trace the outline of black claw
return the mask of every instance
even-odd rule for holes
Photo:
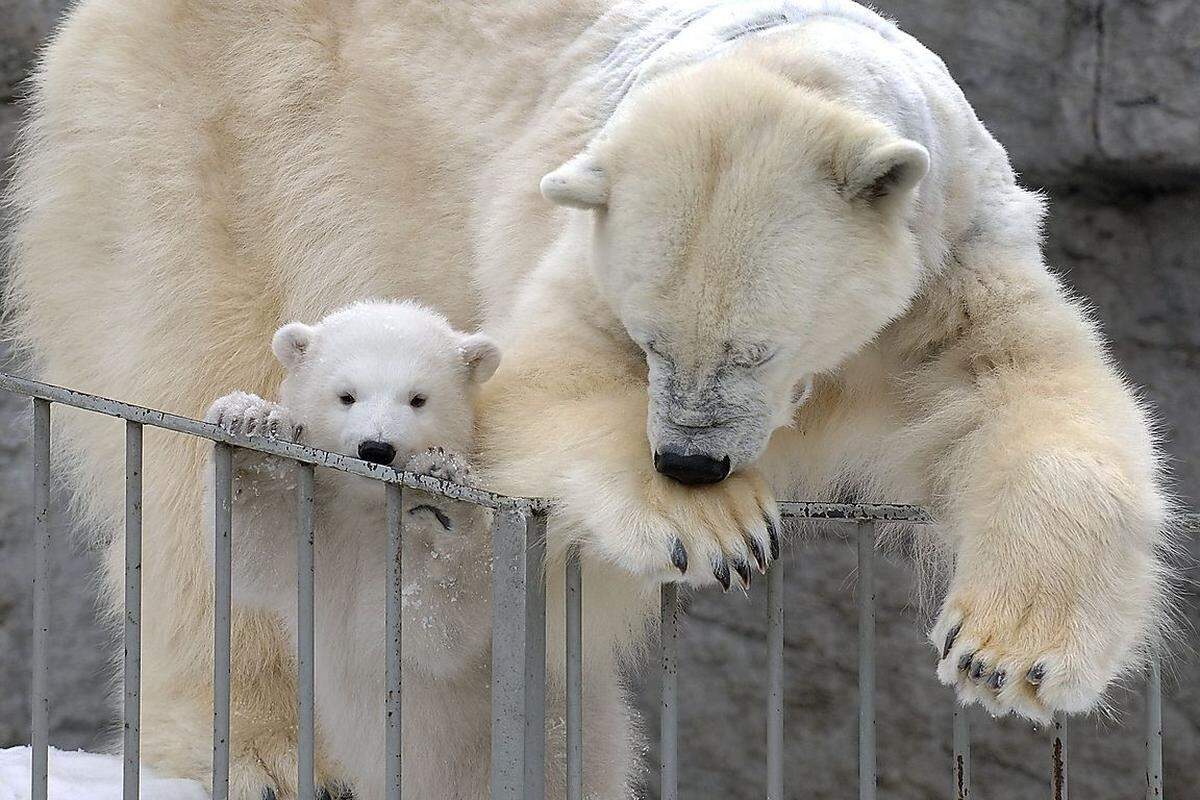
[[[719,561],[714,561],[713,568],[713,574],[722,587],[724,591],[728,591],[731,584],[730,568],[728,562],[722,557]]]
[[[761,545],[756,538],[750,537],[748,540],[751,552],[757,564],[760,573],[766,574],[766,563],[764,554]]]
[[[674,541],[671,554],[671,560],[673,564],[682,574],[686,574],[688,566],[688,554],[681,540],[677,538]]]
[[[998,670],[989,677],[987,682],[988,686],[995,691],[1000,691],[1004,686],[1006,678],[1006,672]]]
[[[961,623],[956,625],[947,633],[944,644],[942,654],[942,658],[945,659],[949,654],[955,640],[961,629]]]
[[[966,672],[970,670],[973,658],[974,658],[974,653],[967,653],[960,657],[958,664],[958,670]]]
[[[274,790],[268,787],[263,790],[262,800],[277,800]]]
[[[733,567],[741,580],[744,588],[749,589],[751,582],[751,573],[749,561],[739,558],[734,561]]]
[[[780,553],[780,540],[773,520],[768,516],[764,517],[767,528],[770,546],[770,554],[772,560],[778,560]]]
[[[987,666],[981,659],[980,661],[976,661],[972,667],[970,674],[971,679],[976,681],[980,680],[987,670]]]
[[[1041,683],[1045,676],[1046,669],[1045,665],[1039,663],[1030,668],[1026,676],[1027,682],[1035,686]]]

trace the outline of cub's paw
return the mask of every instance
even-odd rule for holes
[[[755,470],[735,473],[719,483],[687,487],[653,472],[611,480],[599,480],[577,487],[581,490],[565,500],[566,510],[573,521],[593,532],[589,542],[602,556],[635,573],[660,581],[682,581],[699,586],[717,584],[727,591],[734,583],[749,590],[754,570],[764,573],[770,561],[779,556],[779,511],[771,490]]]
[[[962,704],[979,703],[996,715],[1014,713],[1046,724],[1056,712],[1083,713],[1101,703],[1104,691],[1125,664],[1140,632],[1138,588],[1125,593],[1084,587],[1077,581],[1062,581],[1063,575],[1047,576],[1041,581],[1015,579],[996,565],[989,580],[972,582],[956,580],[929,638],[940,656],[936,672],[942,683],[954,687]]]
[[[436,447],[413,455],[405,465],[404,471],[427,475],[451,482],[467,486],[475,486],[475,480],[470,466],[463,457],[455,453]]]
[[[286,407],[266,400],[254,394],[236,391],[218,399],[209,408],[205,415],[205,421],[220,427],[232,435],[261,436],[291,442],[299,441],[301,430]]]
[[[413,523],[427,527],[430,534],[465,533],[469,526],[479,521],[484,510],[470,504],[422,492],[407,492],[406,515]],[[469,464],[459,455],[440,448],[432,448],[411,457],[404,467],[405,471],[426,475],[466,486],[475,486],[474,476]]]

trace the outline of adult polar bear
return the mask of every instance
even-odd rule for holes
[[[1134,667],[1156,635],[1165,569],[1157,554],[1164,507],[1146,415],[1106,358],[1093,325],[1044,267],[1039,247],[1040,200],[1017,187],[1003,149],[988,135],[938,59],[886,21],[850,2],[537,3],[87,0],[75,9],[45,56],[18,164],[12,293],[18,326],[45,379],[198,416],[212,397],[236,387],[269,394],[279,378],[260,346],[277,326],[368,296],[413,296],[442,310],[460,329],[483,323],[509,354],[485,398],[480,436],[495,489],[563,498],[550,530],[551,564],[575,541],[585,554],[590,787],[600,796],[619,796],[634,761],[615,668],[620,651],[641,636],[658,580],[725,581],[768,548],[774,497],[820,497],[842,492],[930,504],[953,577],[933,635],[941,674],[966,699],[1035,717],[1092,707],[1115,676]],[[156,435],[148,444],[143,729],[146,757],[167,774],[207,774],[209,583],[199,541],[203,446]],[[235,791],[240,799],[291,786],[290,672],[272,621],[242,613],[236,625]],[[120,534],[119,431],[64,413],[56,431],[97,537]],[[106,550],[110,607],[119,608],[121,546]],[[560,596],[561,570],[550,570],[550,597]]]

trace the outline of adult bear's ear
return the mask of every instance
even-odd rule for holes
[[[464,336],[458,350],[460,357],[469,370],[470,377],[473,382],[480,383],[484,382],[491,378],[498,368],[501,357],[501,352],[499,347],[493,339],[481,333]]]
[[[285,368],[291,369],[302,362],[311,344],[315,331],[311,326],[296,322],[285,325],[277,330],[272,339],[272,350],[279,361]]]
[[[582,153],[543,177],[540,183],[540,191],[546,199],[558,205],[567,206],[586,210],[602,208],[608,203],[608,178],[603,167],[589,153]]]
[[[845,167],[842,191],[845,197],[875,203],[901,198],[915,188],[928,172],[930,164],[929,152],[919,143],[906,139],[898,139],[850,154]]]

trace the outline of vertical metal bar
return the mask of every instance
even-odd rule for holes
[[[386,623],[388,634],[388,646],[386,660],[386,750],[387,800],[400,800],[402,793],[402,617],[403,613],[402,558],[403,519],[402,509],[403,491],[399,484],[387,484],[386,491],[389,551],[388,566],[388,591],[386,607]]]
[[[1065,718],[1057,717],[1054,723],[1055,732],[1052,749],[1052,772],[1051,787],[1053,800],[1068,800],[1068,725]]]
[[[783,777],[784,743],[784,590],[783,563],[777,559],[770,567],[767,577],[768,626],[767,630],[768,674],[767,723],[767,800],[784,800]]]
[[[542,799],[544,795],[545,694],[545,610],[543,582],[541,573],[546,522],[544,517],[526,517],[518,511],[496,511],[493,527],[493,582],[492,748],[491,799],[498,800]]]
[[[970,738],[968,709],[955,703],[953,714],[953,777],[956,800],[968,800],[971,793],[971,771]]]
[[[581,565],[578,552],[573,550],[569,555],[566,565],[565,594],[566,610],[566,650],[567,800],[583,800],[582,681],[582,584]]]
[[[496,511],[493,525],[493,582],[492,751],[491,800],[519,800],[523,797],[524,761],[525,631],[524,598],[526,580],[524,554],[524,519],[518,514],[507,511]]]
[[[232,446],[217,442],[214,446],[214,505],[215,527],[214,592],[213,731],[213,800],[228,800],[229,793],[230,731],[230,679],[232,532]]]
[[[1146,689],[1146,750],[1147,754],[1146,795],[1147,800],[1163,800],[1162,715],[1161,696],[1161,676],[1159,659],[1156,653],[1152,658],[1150,674]]]
[[[125,488],[126,492],[124,576],[125,582],[123,745],[123,800],[137,800],[140,794],[140,736],[141,590],[143,424],[130,421],[126,423],[126,447]]]
[[[545,749],[546,737],[545,714],[546,654],[544,559],[547,520],[545,516],[536,516],[525,519],[525,607],[526,629],[525,666],[525,800],[545,800]]]
[[[314,552],[314,466],[307,464],[294,464],[297,471],[297,686],[298,735],[298,798],[314,797],[315,718],[314,695],[314,635],[314,587],[315,575]]]
[[[34,505],[34,546],[32,672],[31,727],[32,763],[31,800],[46,800],[48,788],[49,709],[47,652],[49,632],[49,572],[51,537],[48,518],[50,479],[50,402],[35,398],[33,402],[33,483]]]
[[[858,593],[859,621],[859,792],[860,800],[876,800],[875,687],[875,606],[874,567],[875,527],[874,522],[859,522],[857,526],[859,581]]]
[[[678,800],[678,701],[677,682],[678,648],[678,584],[668,583],[661,587],[661,641],[662,671],[660,737],[660,800]]]

